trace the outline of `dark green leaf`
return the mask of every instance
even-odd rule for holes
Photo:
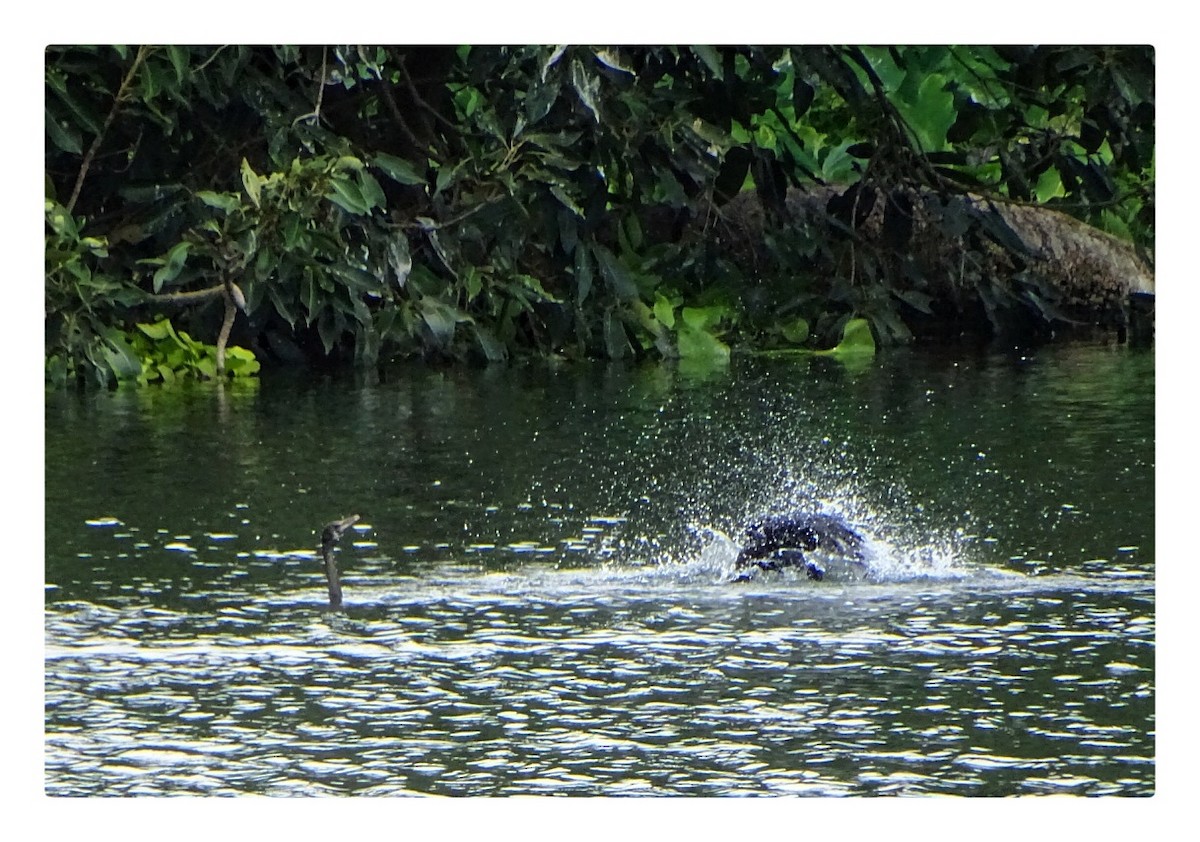
[[[167,46],[168,56],[174,68],[176,76],[176,82],[181,84],[186,75],[189,61],[188,48],[179,46]]]
[[[370,208],[362,195],[360,188],[351,179],[341,176],[333,176],[330,181],[331,190],[325,197],[349,213],[356,215],[366,215],[370,213]]]
[[[604,246],[597,244],[591,247],[605,278],[614,294],[619,300],[626,301],[635,300],[638,296],[638,289],[628,271],[619,258]]]
[[[797,120],[806,114],[812,103],[815,96],[815,88],[797,74],[793,83],[793,93],[792,103]]]
[[[81,140],[78,132],[75,128],[58,121],[47,106],[45,113],[45,124],[47,134],[53,144],[60,150],[74,154],[82,154]]]
[[[498,340],[490,330],[479,325],[474,325],[476,338],[485,357],[490,362],[502,362],[508,358],[507,348]]]
[[[590,292],[593,280],[593,268],[589,249],[585,247],[577,247],[575,251],[575,261],[574,272],[576,299],[577,306],[582,306]]]
[[[714,184],[714,195],[717,200],[718,204],[724,204],[740,193],[753,159],[753,154],[743,146],[737,146],[730,149],[725,155],[719,172]]]
[[[614,311],[608,310],[604,317],[604,337],[607,356],[611,359],[616,360],[624,359],[632,353],[632,347],[620,319]]]
[[[699,58],[708,68],[711,73],[719,80],[723,80],[724,76],[723,71],[723,66],[719,55],[715,49],[709,45],[694,45],[690,47],[691,52]]]
[[[386,201],[384,193],[377,180],[368,172],[365,170],[360,173],[361,187],[361,194],[364,202],[369,211],[377,208],[384,208]]]
[[[1036,257],[1036,255],[1012,228],[993,204],[989,202],[983,205],[974,207],[971,214],[980,221],[983,232],[987,237],[1010,252],[1028,257]]]
[[[396,182],[407,185],[426,185],[426,180],[411,163],[395,156],[384,153],[377,153],[371,160],[372,164],[377,167]]]
[[[163,266],[154,273],[153,280],[153,288],[155,293],[159,293],[163,285],[172,282],[177,278],[184,267],[190,248],[190,242],[181,242],[174,246],[167,255]]]

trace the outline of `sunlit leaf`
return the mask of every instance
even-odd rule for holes
[[[256,208],[261,206],[260,200],[261,192],[261,180],[251,167],[247,160],[243,158],[241,164],[241,176],[243,185],[249,197]]]
[[[623,58],[617,50],[613,49],[600,49],[594,51],[595,56],[600,62],[613,69],[632,75],[636,75],[633,69]]]
[[[581,101],[592,115],[596,123],[600,123],[600,112],[597,102],[599,95],[599,78],[587,71],[578,59],[573,59],[571,63],[571,75],[572,83]]]
[[[407,237],[400,231],[388,241],[388,261],[394,273],[398,287],[403,288],[412,269],[412,259]]]
[[[708,358],[728,361],[730,354],[730,349],[714,335],[704,330],[695,328],[685,325],[677,333],[677,347],[680,358],[686,360],[693,360],[699,358]]]
[[[654,316],[668,329],[674,328],[675,322],[674,308],[670,301],[658,294],[653,309]]]
[[[196,197],[206,205],[223,211],[227,213],[239,207],[241,203],[240,200],[236,194],[221,193],[217,193],[213,191],[203,190],[196,192]]]
[[[551,53],[543,63],[540,70],[540,80],[545,83],[549,70],[556,64],[566,51],[567,45],[558,45]]]
[[[838,356],[873,356],[876,352],[876,344],[868,320],[861,318],[849,319],[843,329],[841,341],[834,348],[816,353]]]
[[[157,341],[165,339],[171,335],[169,329],[168,323],[164,320],[152,324],[138,323],[137,328],[147,336],[152,339]]]

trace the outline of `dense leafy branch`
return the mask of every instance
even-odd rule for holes
[[[135,367],[132,339],[148,308],[169,298],[189,303],[174,316],[198,335],[236,341],[272,358],[377,360],[405,355],[496,360],[526,352],[608,357],[725,355],[733,341],[759,345],[833,342],[851,317],[867,317],[881,340],[906,340],[939,298],[934,275],[951,275],[999,330],[1011,310],[1036,323],[1055,318],[1048,285],[999,206],[1052,206],[1153,251],[1154,53],[1144,48],[1064,47],[392,47],[53,47],[46,51],[47,360],[52,379],[126,377]],[[918,237],[931,230],[956,247],[937,273],[919,260]],[[177,341],[158,327],[155,341]]]

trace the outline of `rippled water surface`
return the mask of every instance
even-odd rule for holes
[[[900,351],[855,371],[827,361],[735,360],[729,369],[522,367],[467,371],[405,368],[353,384],[320,377],[272,378],[247,390],[203,388],[46,396],[46,793],[51,794],[799,794],[1151,794],[1154,790],[1154,363],[1150,352],[1073,345],[1022,355],[945,356]],[[868,534],[867,575],[832,574],[822,583],[788,574],[729,584],[741,520],[756,513],[800,506],[840,513]],[[315,543],[320,524],[353,511],[364,519],[341,543],[347,612],[329,613]]]

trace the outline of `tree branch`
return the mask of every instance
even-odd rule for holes
[[[104,138],[115,119],[123,101],[127,96],[136,74],[152,48],[144,45],[139,47],[133,63],[122,81],[109,112],[101,128],[84,157],[69,200],[65,209],[71,214],[77,201],[84,181],[91,164]]]

